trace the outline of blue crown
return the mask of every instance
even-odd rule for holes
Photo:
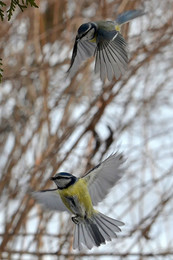
[[[58,175],[66,177],[64,176],[69,177],[73,176],[69,173],[65,172],[61,172],[59,173],[58,174]]]
[[[84,32],[88,31],[89,27],[90,27],[89,23],[84,23],[86,24],[83,24],[79,27],[78,32],[79,35],[84,33]]]

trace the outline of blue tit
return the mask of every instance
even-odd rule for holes
[[[80,179],[69,173],[63,172],[58,173],[50,179],[58,186],[54,189],[44,190],[32,193],[32,196],[47,209],[61,211],[68,211],[72,216],[72,220],[75,224],[73,244],[73,248],[81,250],[84,244],[89,250],[94,246],[99,246],[107,241],[111,241],[112,239],[117,237],[115,233],[121,231],[120,226],[124,225],[124,223],[109,217],[99,212],[93,207],[105,198],[109,191],[122,176],[125,170],[124,161],[122,154],[115,153],[99,164],[87,173]]]
[[[133,19],[140,16],[144,15],[146,13],[142,10],[130,10],[132,11],[127,11],[119,15],[115,21],[99,21],[86,23],[81,25],[78,30],[73,49],[70,67],[69,66],[68,72],[69,76],[73,77],[77,71],[81,63],[88,58],[95,55],[95,72],[100,74],[100,77],[103,82],[107,76],[109,81],[112,81],[114,75],[117,79],[124,74],[127,69],[128,59],[128,55],[127,46],[126,42],[120,32],[121,25],[128,22]]]

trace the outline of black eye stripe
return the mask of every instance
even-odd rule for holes
[[[90,31],[91,27],[90,26],[86,32],[82,34],[82,38],[83,37]]]
[[[86,33],[92,29],[92,25],[90,23],[88,29],[86,32]]]

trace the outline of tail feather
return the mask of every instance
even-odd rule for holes
[[[86,247],[90,249],[94,246],[92,245],[96,245],[95,241],[90,231],[90,227],[86,224],[85,223],[86,233],[85,231],[86,241],[87,241],[85,245],[88,246]]]
[[[89,245],[88,242],[88,238],[86,230],[84,226],[85,225],[81,225],[80,227],[81,233],[80,240],[81,238],[81,243]]]
[[[117,237],[116,232],[118,232],[122,230],[117,226],[121,226],[125,224],[124,223],[120,221],[111,218],[99,212],[95,213],[94,213],[92,217],[84,219],[81,223],[75,225],[74,238],[73,247],[74,249],[79,248],[77,249],[81,250],[84,244],[88,249],[90,249],[94,246],[99,246],[107,241],[111,241],[112,238],[116,238]]]
[[[107,241],[111,241],[112,238],[116,238],[117,236],[113,229],[112,229],[108,226],[107,222],[100,218],[100,217],[96,217],[98,218],[95,218],[96,223],[99,225],[100,229],[100,231],[103,235]]]
[[[85,227],[89,228],[88,229],[88,232],[90,236],[91,236],[94,241],[94,243],[96,246],[100,246],[100,244],[105,243],[105,239],[102,235],[100,231],[98,225],[97,227],[96,223],[92,222],[94,221],[90,219],[86,219],[86,222]]]
[[[80,246],[78,245],[80,244],[79,241],[79,231],[78,233],[79,229],[79,226],[78,229],[76,224],[74,230],[73,243],[73,248],[75,249]]]
[[[99,219],[107,226],[111,229],[112,229],[117,232],[119,232],[122,230],[118,227],[124,225],[124,223],[122,222],[109,217],[101,213],[99,213],[98,218]]]
[[[86,219],[85,222],[80,223],[75,225],[74,238],[73,247],[74,249],[79,248],[77,249],[81,250],[83,246],[81,245],[85,245],[88,249],[90,249],[94,246],[99,246],[103,243],[105,243],[105,239],[102,235],[97,225],[92,221],[88,219]]]
[[[86,227],[85,223],[80,223],[82,224],[77,224],[76,227],[78,228],[76,228],[78,231],[78,243],[73,246],[75,248],[79,248],[79,250],[81,250],[83,246],[81,245],[86,245],[87,247],[87,248],[91,249],[93,245],[94,241],[93,242],[93,238],[88,231],[88,227]]]
[[[98,226],[101,226],[101,230],[100,231],[103,236],[104,236],[106,242],[107,241],[111,241],[111,237],[109,233],[111,232],[107,232],[107,228],[102,225],[104,224],[100,221],[99,220],[98,218],[94,218],[94,219]]]

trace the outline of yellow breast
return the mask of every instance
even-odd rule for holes
[[[85,180],[83,179],[79,179],[77,182],[65,189],[59,190],[58,191],[60,195],[62,200],[68,209],[73,213],[74,213],[70,206],[67,199],[65,198],[75,198],[75,201],[77,201],[79,206],[79,211],[81,206],[85,213],[86,211],[89,218],[94,210],[89,192],[88,191],[87,184]]]

